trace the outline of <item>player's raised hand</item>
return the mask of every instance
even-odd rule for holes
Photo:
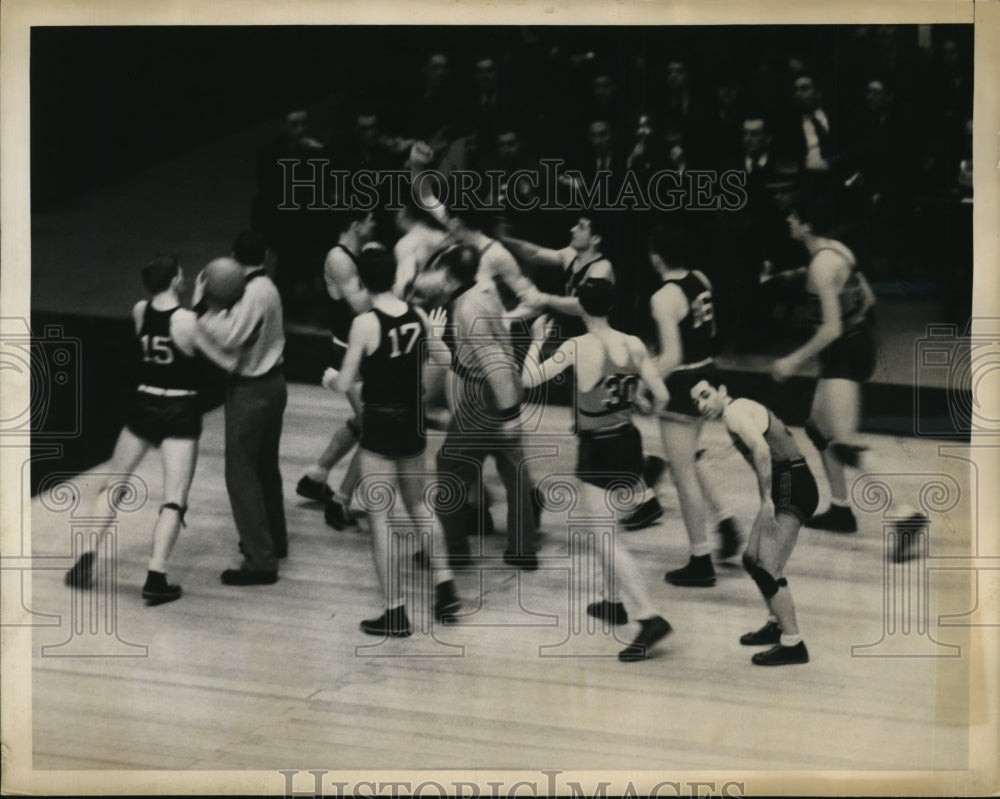
[[[443,328],[447,325],[448,316],[445,307],[439,307],[430,311],[428,317],[430,325],[431,335],[438,336],[443,332]]]
[[[423,169],[430,164],[434,157],[434,151],[432,147],[423,141],[415,141],[410,149],[409,161],[411,168]]]

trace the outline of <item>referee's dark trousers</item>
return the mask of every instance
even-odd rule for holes
[[[226,484],[243,554],[246,560],[246,568],[261,571],[277,571],[277,558],[287,556],[288,542],[279,459],[279,449],[284,411],[287,403],[287,388],[282,368],[278,366],[263,376],[253,378],[233,377],[228,388],[225,406],[225,470]]]
[[[525,457],[520,433],[506,434],[495,428],[470,433],[453,418],[446,437],[437,456],[438,472],[462,485],[462,503],[439,502],[436,509],[444,531],[450,558],[454,566],[466,565],[472,555],[483,555],[482,514],[487,512],[482,480],[483,460],[491,455],[495,458],[497,469],[506,492],[507,506],[507,552],[513,555],[530,555],[536,552],[537,534],[532,507],[533,482],[525,466]],[[470,552],[469,536],[475,536],[476,552]]]

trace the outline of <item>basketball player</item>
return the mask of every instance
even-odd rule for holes
[[[402,235],[392,249],[397,264],[396,281],[392,292],[397,296],[429,312],[439,311],[443,296],[433,285],[440,278],[433,274],[441,255],[455,243],[435,218],[404,198],[403,208],[396,215],[396,227]],[[447,388],[448,364],[438,365],[432,359],[425,364],[424,372],[425,386],[425,404],[427,424],[434,429],[446,430],[450,413]]]
[[[667,459],[677,491],[691,552],[688,565],[665,574],[666,581],[677,586],[713,586],[716,580],[706,529],[706,499],[715,512],[722,543],[720,558],[727,559],[739,553],[741,537],[735,521],[726,511],[701,461],[704,452],[698,445],[703,419],[690,399],[690,388],[712,370],[715,327],[711,285],[703,273],[687,268],[683,240],[680,230],[657,227],[650,234],[649,256],[652,267],[664,283],[651,297],[652,316],[659,331],[660,352],[655,361],[671,397],[660,416],[660,428]]]
[[[565,339],[582,334],[584,327],[581,319],[583,311],[576,295],[577,288],[584,280],[600,278],[615,282],[614,270],[610,260],[600,251],[603,239],[602,227],[595,216],[581,216],[570,230],[570,245],[559,250],[547,249],[519,239],[504,238],[503,243],[520,259],[562,270],[565,276],[565,296],[541,293],[537,303],[555,312],[553,320],[560,338]],[[656,495],[651,489],[665,468],[665,461],[655,456],[647,456],[644,462],[643,476],[645,484],[643,500],[634,513],[622,521],[623,528],[630,530],[638,530],[651,525],[663,515],[663,509]]]
[[[668,394],[641,340],[613,329],[606,320],[614,299],[614,284],[606,278],[587,279],[576,287],[587,333],[564,342],[551,357],[539,365],[541,350],[546,334],[547,317],[538,317],[533,326],[534,339],[527,353],[522,379],[526,389],[542,384],[564,371],[571,364],[575,366],[579,416],[577,425],[578,449],[576,476],[580,486],[582,504],[590,516],[600,516],[615,506],[608,493],[620,494],[623,482],[631,487],[637,503],[641,496],[642,451],[640,434],[631,419],[640,378],[651,390],[656,411],[666,404]],[[640,621],[640,631],[632,643],[618,654],[622,662],[645,660],[651,647],[672,631],[670,625],[654,607],[645,588],[638,567],[620,541],[617,517],[614,522],[612,551],[601,549],[605,600],[589,604],[587,613],[612,624],[627,623],[628,615],[620,595],[621,588],[631,595],[633,616]]]
[[[441,252],[443,247],[450,242],[448,233],[429,215],[409,203],[404,202],[403,207],[397,213],[395,219],[397,229],[401,235],[393,247],[393,254],[397,265],[396,280],[393,291],[400,298],[410,302],[414,282],[417,276],[433,263],[435,254]]]
[[[225,479],[244,562],[239,568],[222,571],[221,581],[228,586],[272,585],[278,578],[278,560],[288,556],[288,539],[279,456],[279,447],[287,396],[283,365],[284,343],[283,310],[279,293],[263,267],[267,251],[263,237],[255,231],[243,231],[234,242],[232,259],[242,268],[246,282],[244,295],[230,310],[212,308],[198,317],[199,347],[214,346],[230,373],[225,402]],[[196,306],[204,289],[199,280],[195,288]]]
[[[743,557],[744,566],[764,596],[771,616],[760,630],[743,634],[741,644],[754,646],[773,644],[772,648],[754,655],[751,660],[755,665],[774,666],[809,662],[809,655],[797,625],[794,603],[783,571],[795,545],[799,529],[815,510],[818,503],[818,490],[813,476],[788,428],[766,407],[750,399],[730,397],[726,388],[716,376],[706,376],[691,388],[690,396],[701,414],[710,419],[722,418],[734,444],[755,471],[760,495],[760,509],[752,527]]]
[[[348,335],[354,316],[370,309],[372,300],[358,279],[357,256],[363,246],[372,239],[375,227],[374,215],[370,212],[349,210],[341,216],[345,224],[337,243],[329,252],[324,263],[324,277],[329,299],[332,345],[331,367],[340,370],[346,352]],[[296,490],[299,495],[324,504],[326,522],[338,530],[357,523],[348,510],[348,500],[360,476],[358,455],[353,456],[337,495],[327,485],[330,471],[357,443],[360,433],[358,420],[360,404],[357,388],[352,388],[346,395],[355,415],[334,432],[327,446],[316,461],[299,481]]]
[[[517,363],[504,320],[504,311],[493,282],[476,280],[480,269],[478,249],[464,244],[447,251],[440,258],[444,271],[442,289],[449,294],[444,341],[451,353],[453,412],[445,439],[438,455],[438,470],[464,485],[466,501],[460,507],[438,508],[453,563],[469,562],[468,535],[484,530],[485,520],[480,524],[480,509],[475,504],[481,495],[483,460],[492,454],[507,495],[507,545],[503,562],[529,572],[538,569],[536,552],[539,509],[533,484],[524,468],[524,455],[521,432],[521,405],[522,391]]]
[[[406,513],[412,517],[422,501],[425,485],[424,456],[426,445],[421,418],[422,367],[427,351],[424,341],[431,332],[428,316],[391,293],[397,268],[391,255],[377,244],[362,250],[358,262],[359,278],[371,295],[372,310],[357,316],[350,327],[348,347],[341,370],[327,369],[322,383],[343,393],[351,389],[360,373],[362,385],[361,467],[365,475],[387,476]],[[397,564],[390,562],[391,546],[387,511],[370,511],[375,567],[386,596],[386,611],[378,618],[361,621],[361,631],[373,635],[405,637],[412,633],[399,583],[391,578]],[[461,605],[450,568],[435,569],[435,617],[441,621],[455,613]],[[439,520],[435,516],[432,529],[433,547],[444,552],[444,540]]]
[[[126,424],[121,432],[111,459],[101,470],[121,475],[132,472],[150,448],[159,448],[164,472],[163,502],[153,531],[152,550],[142,595],[150,606],[180,599],[182,587],[166,582],[166,564],[184,522],[188,495],[196,467],[198,441],[203,427],[198,395],[200,381],[196,357],[196,314],[180,306],[180,295],[184,289],[184,276],[175,255],[160,255],[142,268],[142,280],[151,298],[137,302],[131,312],[142,351],[138,383]],[[66,585],[87,589],[92,585],[95,551],[83,553],[66,577]],[[107,496],[109,485],[100,485],[92,505],[94,517],[105,517],[116,500]]]
[[[862,448],[857,442],[860,411],[860,385],[872,376],[875,364],[875,345],[870,312],[875,303],[875,298],[851,251],[840,242],[818,235],[814,229],[816,210],[801,198],[790,210],[787,217],[791,237],[805,246],[811,257],[805,282],[805,304],[809,322],[815,326],[815,333],[802,347],[772,363],[771,376],[780,382],[797,372],[806,361],[818,356],[820,370],[809,418],[805,426],[806,433],[820,453],[832,495],[830,509],[807,520],[807,527],[842,533],[856,533],[857,523],[848,500],[844,465],[857,466]]]
[[[517,261],[501,242],[483,232],[485,214],[478,208],[448,208],[434,193],[429,181],[421,179],[422,171],[433,158],[433,151],[426,143],[416,142],[412,147],[409,159],[413,181],[414,201],[447,229],[455,243],[467,245],[475,249],[480,257],[476,280],[493,282],[509,319],[524,319],[537,317],[541,294],[530,279],[523,273]],[[523,347],[519,357],[523,360]]]

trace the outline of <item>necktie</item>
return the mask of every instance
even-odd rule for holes
[[[829,148],[829,131],[820,120],[814,111],[810,116],[819,144],[820,154],[824,157],[830,155]]]

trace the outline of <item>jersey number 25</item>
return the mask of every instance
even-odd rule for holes
[[[698,295],[691,303],[692,328],[699,328],[704,324],[713,322],[714,318],[714,312],[711,292],[705,291]]]

